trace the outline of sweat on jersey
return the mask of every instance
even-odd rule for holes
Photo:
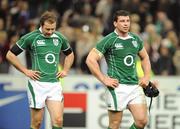
[[[118,79],[121,84],[138,84],[138,79],[136,71],[136,60],[138,52],[142,50],[143,46],[143,41],[136,35],[130,32],[129,32],[127,37],[121,37],[116,33],[118,32],[114,31],[106,36],[99,42],[97,43],[96,48],[99,52],[103,54],[106,60],[108,66],[108,70],[107,72],[108,76]]]
[[[59,57],[61,51],[65,51],[70,48],[70,46],[67,40],[63,35],[56,31],[50,37],[46,37],[42,34],[41,29],[37,29],[39,30],[36,30],[27,34],[20,38],[20,40],[16,43],[20,49],[29,51],[31,56],[32,66],[32,70],[36,70],[41,72],[39,81],[44,82],[55,82],[59,81],[56,77],[56,73],[58,72],[58,68],[60,57],[60,55]]]

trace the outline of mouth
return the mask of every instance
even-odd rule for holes
[[[53,34],[47,34],[49,33],[45,34],[46,37],[49,37]]]

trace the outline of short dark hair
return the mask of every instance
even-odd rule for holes
[[[51,23],[57,22],[57,17],[55,13],[51,11],[48,11],[44,12],[41,16],[40,21],[40,25],[44,25],[44,22],[47,21]]]
[[[124,10],[117,10],[114,15],[113,17],[113,21],[117,21],[119,15],[120,16],[130,16],[130,13],[128,11]]]

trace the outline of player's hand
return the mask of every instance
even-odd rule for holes
[[[119,81],[116,79],[106,76],[105,76],[103,80],[103,84],[108,87],[116,88],[119,84]]]
[[[63,70],[59,72],[56,74],[57,79],[58,78],[63,78],[67,76],[68,74],[68,72]]]
[[[39,71],[27,70],[25,71],[25,75],[33,80],[39,80],[40,78],[40,72]]]
[[[139,85],[145,88],[149,83],[149,78],[143,77],[141,79],[140,77],[139,84]]]

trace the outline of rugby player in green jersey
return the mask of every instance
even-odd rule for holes
[[[134,119],[134,122],[129,129],[144,129],[144,128],[148,121],[147,106],[144,93],[143,91],[143,87],[147,86],[149,82],[151,66],[150,65],[149,57],[143,45],[143,41],[136,35],[130,32],[129,33],[130,25],[130,19],[129,12],[123,10],[119,10],[115,12],[113,22],[115,29],[114,31],[106,36],[100,41],[97,43],[96,47],[91,50],[87,57],[86,62],[90,70],[95,77],[105,85],[107,89],[105,93],[109,119],[109,125],[108,129],[120,129],[120,124],[122,120],[123,112],[126,108],[129,109]],[[135,66],[137,56],[139,56],[141,60],[144,75],[139,81],[138,79]],[[98,61],[104,56],[107,63],[108,68],[107,75],[104,75],[101,70]]]
[[[43,118],[45,107],[46,106],[49,112],[51,120],[52,125],[52,129],[62,129],[63,123],[63,96],[61,84],[59,82],[59,78],[63,78],[67,75],[74,60],[74,55],[72,50],[67,40],[61,33],[56,31],[57,17],[54,12],[47,11],[42,14],[40,21],[40,28],[21,37],[19,41],[9,50],[6,56],[10,63],[29,78],[28,81],[28,96],[31,115],[31,129],[39,129],[41,125]],[[24,50],[26,50],[30,52],[32,63],[32,69],[28,69],[24,66],[21,63],[17,56],[19,54]],[[65,55],[64,63],[62,71],[58,71],[59,60],[60,56],[59,56],[62,51]]]

